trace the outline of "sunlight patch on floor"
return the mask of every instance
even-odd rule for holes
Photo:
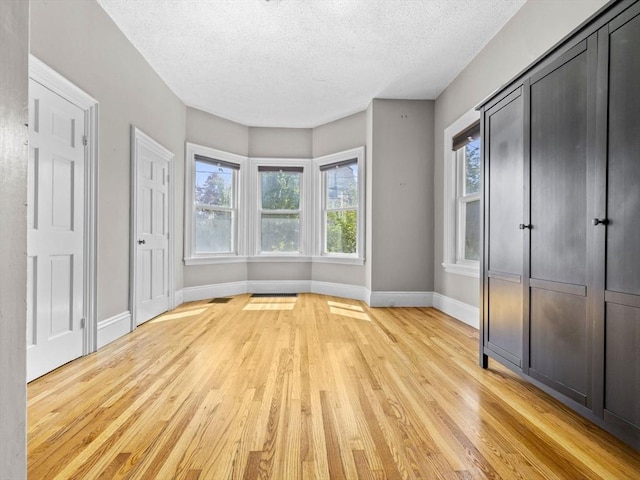
[[[364,310],[361,306],[343,303],[339,302],[331,301],[327,301],[328,305],[331,307],[337,307],[343,309],[348,309],[361,312],[364,312]]]
[[[253,297],[249,299],[249,303],[266,304],[272,304],[291,303],[295,304],[297,300],[297,297]]]
[[[189,310],[181,312],[168,314],[164,314],[150,321],[149,323],[157,323],[172,320],[184,318],[193,316],[198,315],[202,313],[208,309],[206,308],[198,308],[200,309]]]
[[[370,317],[366,313],[349,309],[341,308],[330,306],[330,313],[338,315],[345,316],[356,319],[368,321],[371,321]]]
[[[296,304],[291,302],[286,303],[282,302],[278,303],[261,303],[251,302],[246,305],[243,310],[293,310]]]

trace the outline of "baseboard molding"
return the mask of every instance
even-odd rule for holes
[[[247,281],[241,281],[239,282],[233,282],[192,287],[183,288],[180,293],[184,302],[198,301],[210,298],[216,298],[247,293]],[[176,292],[176,298],[178,298],[178,292]]]
[[[247,293],[300,293],[311,292],[312,281],[299,280],[301,281],[247,281]]]
[[[176,292],[176,307],[184,302],[195,301],[249,293],[302,293],[309,292],[363,301],[371,307],[433,307],[475,328],[479,328],[479,309],[467,304],[435,292],[372,292],[362,286],[325,282],[299,280],[301,281],[243,281],[184,288]]]
[[[369,307],[429,307],[433,306],[433,292],[400,292],[378,291],[370,291]]]
[[[310,292],[364,301],[368,304],[368,291],[365,287],[327,282],[303,281],[253,281],[235,282],[193,287],[188,287],[176,292],[176,306],[182,303],[187,302],[247,293],[301,293]]]
[[[97,329],[97,347],[98,349],[131,332],[131,315],[130,310],[104,320],[98,322]]]
[[[184,303],[183,292],[182,288],[181,290],[176,290],[174,296],[174,304],[173,308],[175,308],[183,303]]]
[[[435,292],[433,294],[433,307],[477,329],[479,328],[479,308],[470,305],[451,298]]]
[[[366,287],[344,284],[340,284],[329,282],[325,282],[313,281],[311,284],[311,292],[324,295],[339,297],[362,301],[368,304],[369,302],[369,291]]]

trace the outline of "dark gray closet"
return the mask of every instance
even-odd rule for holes
[[[482,311],[480,363],[486,368],[490,357],[506,365],[590,419],[640,449],[640,1],[624,0],[610,3],[482,105],[484,240],[482,264]]]

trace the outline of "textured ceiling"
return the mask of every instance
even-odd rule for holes
[[[523,0],[101,0],[97,1],[168,85],[187,105],[251,126],[312,127],[365,109],[373,98],[434,99],[526,1]]]

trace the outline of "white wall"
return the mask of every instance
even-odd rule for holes
[[[479,297],[479,280],[445,272],[441,265],[443,261],[443,218],[444,150],[444,130],[457,119],[473,108],[492,92],[511,79],[606,3],[606,0],[529,0],[441,94],[435,102],[435,161],[434,184],[435,216],[434,241],[435,291],[473,306],[477,306]]]
[[[0,217],[2,224],[0,231],[0,479],[17,480],[26,478],[26,268],[27,227],[26,222],[28,139],[27,121],[28,89],[28,16],[29,6],[27,2],[0,2],[0,107],[2,126],[0,130]]]
[[[130,200],[130,124],[136,126],[174,153],[176,165],[175,185],[178,199],[183,196],[185,107],[160,78],[96,2],[92,1],[79,2],[31,0],[31,52],[99,101],[98,224],[98,263],[97,300],[99,321],[129,310],[129,222]],[[179,201],[175,208],[176,286],[182,288],[182,232],[183,212]]]

